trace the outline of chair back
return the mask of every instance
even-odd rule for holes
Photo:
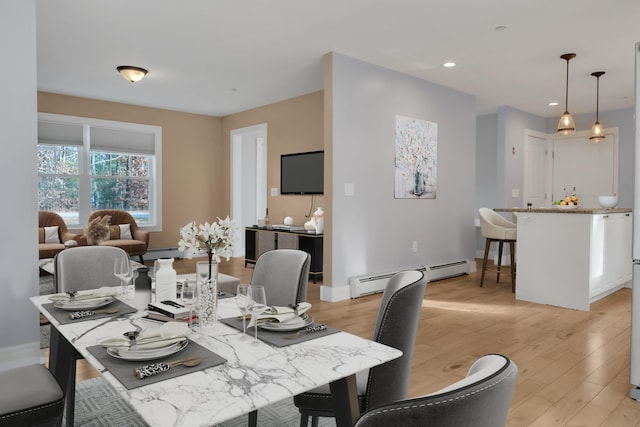
[[[483,356],[472,365],[466,378],[432,394],[412,399],[403,400],[374,408],[363,414],[354,427],[375,427],[392,426],[415,427],[429,425],[441,427],[456,427],[461,426],[490,427],[505,426],[518,372],[516,364],[508,358],[502,355],[494,354]]]
[[[263,253],[257,260],[250,283],[254,285],[264,285],[268,305],[285,306],[306,301],[310,266],[310,255],[305,251],[290,249],[278,249]]]
[[[479,216],[482,236],[486,238],[505,240],[516,240],[517,234],[517,225],[514,223],[509,221],[493,210],[488,208],[479,208]]]
[[[426,276],[422,272],[415,270],[397,272],[390,280],[384,291],[379,309],[372,339],[377,342],[399,349],[404,353],[401,357],[370,369],[365,394],[364,409],[407,398],[409,386],[411,366],[416,336],[427,280]]]
[[[66,292],[98,288],[106,286],[120,286],[122,281],[114,275],[114,268],[115,260],[119,258],[130,260],[125,251],[117,247],[107,246],[82,246],[65,250],[57,254],[54,259],[54,282],[57,292]]]
[[[122,210],[108,209],[106,210],[98,210],[91,212],[87,222],[89,222],[97,217],[102,217],[108,215],[111,217],[110,224],[116,225],[121,224],[130,224],[130,227],[132,235],[139,229],[136,222],[132,215],[126,211]]]
[[[69,232],[66,224],[61,216],[55,212],[49,211],[38,211],[38,227],[40,228],[45,227],[58,226],[58,232],[60,240],[63,244],[67,240],[77,237],[78,236]]]

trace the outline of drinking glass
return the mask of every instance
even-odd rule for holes
[[[189,315],[188,324],[190,329],[192,329],[194,325],[195,321],[195,309],[197,294],[197,286],[195,280],[185,280],[182,285],[181,290],[181,299],[183,303],[189,310]]]
[[[254,323],[255,328],[254,337],[254,343],[258,343],[257,336],[257,331],[258,327],[257,320],[258,315],[262,314],[267,308],[266,296],[264,286],[256,285],[249,285],[249,299],[250,297],[249,310],[252,315],[252,320]]]
[[[127,287],[131,279],[133,274],[131,268],[129,260],[124,258],[116,258],[114,266],[114,275],[120,279],[122,284],[120,289],[119,296],[126,298],[127,296]]]
[[[249,290],[250,286],[245,284],[238,284],[236,292],[236,298],[235,296],[237,306],[242,315],[243,325],[243,338],[246,339],[247,338],[246,331],[246,316],[249,314],[250,300]]]

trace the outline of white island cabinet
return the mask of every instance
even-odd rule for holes
[[[591,303],[631,284],[631,271],[632,259],[631,250],[632,218],[630,209],[537,209],[495,209],[501,211],[517,212],[517,243],[516,250],[517,262],[516,299],[587,311]]]

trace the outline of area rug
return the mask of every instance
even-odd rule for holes
[[[139,417],[129,403],[125,401],[105,379],[99,377],[79,382],[76,386],[75,426],[92,427],[119,426],[144,427],[148,426],[141,417]],[[258,410],[258,427],[298,427],[300,422],[300,415],[291,398]],[[221,427],[245,427],[247,423],[247,416],[242,416],[217,425]],[[326,427],[335,426],[335,420],[331,418],[320,418],[320,426]]]

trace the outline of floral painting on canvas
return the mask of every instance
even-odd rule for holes
[[[403,116],[396,115],[396,124],[395,165],[395,198],[423,198],[430,199],[436,197],[436,186],[437,134],[437,123]]]

